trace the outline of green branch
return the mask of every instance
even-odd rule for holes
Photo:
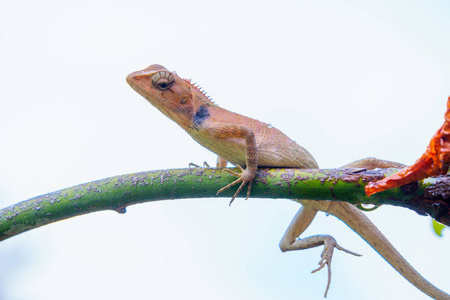
[[[216,169],[195,168],[197,169],[179,169],[152,171],[116,176],[75,186],[33,198],[0,210],[0,241],[21,233],[53,222],[96,211],[113,210],[125,214],[127,206],[138,203],[174,199],[216,197],[231,197],[235,189],[230,189],[216,196],[218,189],[235,180],[235,177]],[[447,177],[431,178],[419,183],[412,184],[380,193],[368,198],[363,191],[366,182],[380,179],[398,170],[395,169],[385,169],[377,171],[369,171],[354,169],[305,170],[297,169],[260,169],[252,189],[252,198],[275,198],[347,201],[356,204],[366,203],[378,205],[387,204],[406,207],[414,210],[421,214],[428,214],[442,223],[450,226],[450,203],[448,194],[450,183]]]

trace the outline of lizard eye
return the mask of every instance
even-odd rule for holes
[[[165,90],[169,88],[174,82],[175,81],[173,75],[169,72],[165,71],[161,71],[155,74],[151,77],[153,85],[157,88],[161,90]]]

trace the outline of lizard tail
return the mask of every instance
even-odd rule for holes
[[[373,247],[387,262],[412,284],[429,296],[438,300],[449,300],[450,296],[446,293],[436,287],[419,274],[403,257],[394,247],[389,241],[370,220],[367,216],[360,211],[354,206],[345,202],[331,202],[327,212],[337,217],[343,221]]]

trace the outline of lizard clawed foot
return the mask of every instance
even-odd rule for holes
[[[191,162],[190,164],[189,162],[189,168],[202,168],[199,165]],[[210,168],[209,164],[205,161],[203,163],[203,168]]]
[[[361,254],[356,253],[346,249],[337,244],[336,240],[331,236],[324,236],[324,248],[321,254],[321,259],[318,263],[319,267],[310,273],[314,273],[322,269],[327,265],[328,277],[326,289],[324,296],[325,298],[327,297],[327,293],[329,289],[331,281],[331,264],[334,248],[356,256],[361,256]]]
[[[226,190],[235,185],[239,183],[241,183],[238,189],[232,198],[229,204],[230,206],[234,200],[238,195],[245,185],[248,183],[248,189],[247,193],[246,200],[249,198],[251,190],[253,179],[255,178],[255,174],[247,169],[243,169],[240,165],[236,165],[236,166],[240,171],[240,173],[229,170],[231,169],[226,169],[226,168],[221,170],[229,173],[234,176],[239,177],[239,178],[226,186],[218,190],[217,194],[221,193],[222,191]]]

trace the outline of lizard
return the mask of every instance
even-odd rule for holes
[[[142,70],[129,74],[126,79],[129,85],[162,113],[181,127],[198,143],[218,155],[217,167],[222,169],[230,162],[238,167],[239,173],[226,169],[225,170],[238,178],[219,190],[218,193],[238,184],[239,186],[230,203],[235,199],[244,187],[248,185],[246,200],[250,195],[251,189],[258,167],[288,167],[306,169],[316,169],[320,167],[310,153],[273,126],[251,118],[227,110],[216,105],[199,86],[186,79],[182,78],[160,65],[154,64]],[[302,206],[290,224],[280,243],[282,252],[306,249],[324,245],[318,268],[312,272],[321,271],[326,265],[328,272],[328,279],[324,297],[327,296],[331,280],[331,259],[335,248],[354,255],[359,255],[340,246],[331,235],[319,235],[303,238],[299,237],[313,220],[319,210],[335,216],[344,222],[368,243],[395,269],[409,281],[424,293],[435,299],[450,299],[450,296],[427,281],[410,265],[366,216],[352,204],[340,201],[316,201],[299,199]],[[366,158],[347,165],[345,167],[366,168],[385,167],[404,167],[402,164],[370,158]]]

